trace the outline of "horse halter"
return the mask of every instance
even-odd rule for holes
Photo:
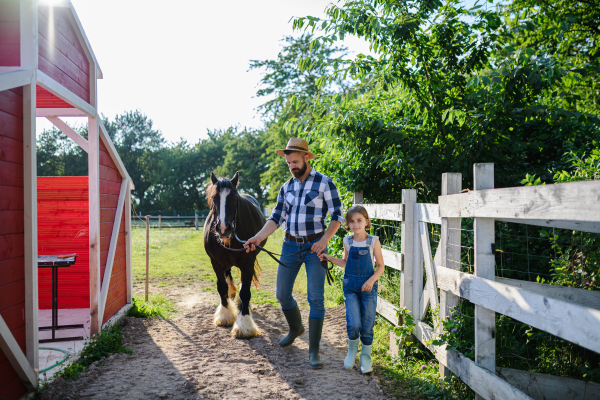
[[[235,236],[235,233],[237,218],[238,208],[239,194],[236,189],[235,199],[235,203],[234,214],[233,219],[231,224],[232,230]],[[213,213],[216,217],[214,221],[214,228],[216,232],[218,215],[216,212],[216,204],[214,200],[214,198],[212,204],[212,209]],[[220,193],[220,185],[221,181],[218,181],[216,185],[217,187],[217,193]]]
[[[233,220],[231,224],[232,228],[233,236],[239,243],[243,244],[247,243],[247,240],[243,240],[238,237],[236,232],[236,228],[239,194],[236,189],[236,200]],[[333,264],[326,260],[322,260],[321,263],[322,267],[326,270],[326,276],[328,284],[332,285],[334,281],[331,271],[333,270]],[[253,245],[259,250],[263,251],[279,264],[286,268],[290,269],[290,267],[281,262],[282,261],[275,256],[282,256],[282,254],[272,252],[259,245]],[[226,250],[237,252],[246,252],[245,248],[236,248],[226,247],[222,241],[218,239],[217,242]],[[292,256],[310,252],[312,248],[306,248],[291,254],[286,255],[288,256]],[[213,200],[213,213],[216,214],[215,203]],[[219,192],[220,186],[220,180],[217,184],[217,192]],[[216,218],[214,224],[214,229],[216,229]],[[331,264],[331,267],[327,264]]]

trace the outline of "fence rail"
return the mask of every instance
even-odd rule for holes
[[[474,390],[478,399],[538,399],[555,400],[600,398],[600,384],[506,368],[496,368],[496,313],[502,314],[600,354],[600,292],[499,277],[495,277],[495,220],[596,233],[600,233],[600,181],[568,183],[540,186],[494,189],[494,164],[474,164],[475,189],[462,194],[462,174],[448,173],[442,175],[442,193],[437,204],[416,203],[416,190],[402,190],[402,204],[363,204],[363,192],[355,192],[354,203],[366,206],[371,219],[401,221],[401,251],[383,250],[385,265],[401,271],[400,304],[395,304],[378,297],[377,312],[396,326],[400,323],[397,316],[398,307],[406,307],[416,322],[414,336],[433,352],[440,363],[441,378],[452,372]],[[475,361],[458,352],[429,344],[441,328],[429,326],[424,320],[429,308],[439,306],[439,319],[450,318],[461,297],[475,304]],[[461,218],[473,218],[473,247],[474,259],[472,273],[461,272]],[[433,257],[428,224],[440,225],[440,242]],[[390,352],[397,352],[396,337],[390,337]]]

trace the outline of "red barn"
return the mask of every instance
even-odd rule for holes
[[[51,270],[38,269],[38,255],[77,253],[77,261],[72,267],[60,269],[58,283],[59,308],[70,309],[77,308],[90,309],[90,334],[96,334],[110,318],[131,304],[131,277],[130,210],[131,180],[100,119],[97,107],[97,80],[103,76],[73,6],[69,1],[53,6],[40,4],[35,0],[0,0],[0,398],[19,399],[38,385],[39,310],[50,308]],[[36,177],[36,117],[46,117],[88,154],[88,177]],[[84,138],[65,124],[60,117],[84,117],[88,124],[88,139]]]

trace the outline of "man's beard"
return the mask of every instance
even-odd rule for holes
[[[300,169],[291,171],[293,176],[298,179],[304,175],[306,171],[308,166],[306,162],[305,161],[303,165]]]

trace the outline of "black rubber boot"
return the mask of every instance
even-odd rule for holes
[[[287,335],[283,337],[279,343],[281,347],[286,347],[291,345],[297,337],[305,333],[304,327],[302,323],[301,314],[298,306],[292,310],[283,311],[289,326],[289,331]]]
[[[315,319],[309,318],[309,358],[312,369],[319,369],[323,368],[323,363],[319,356],[319,350],[321,337],[322,333],[323,323],[323,319]]]

